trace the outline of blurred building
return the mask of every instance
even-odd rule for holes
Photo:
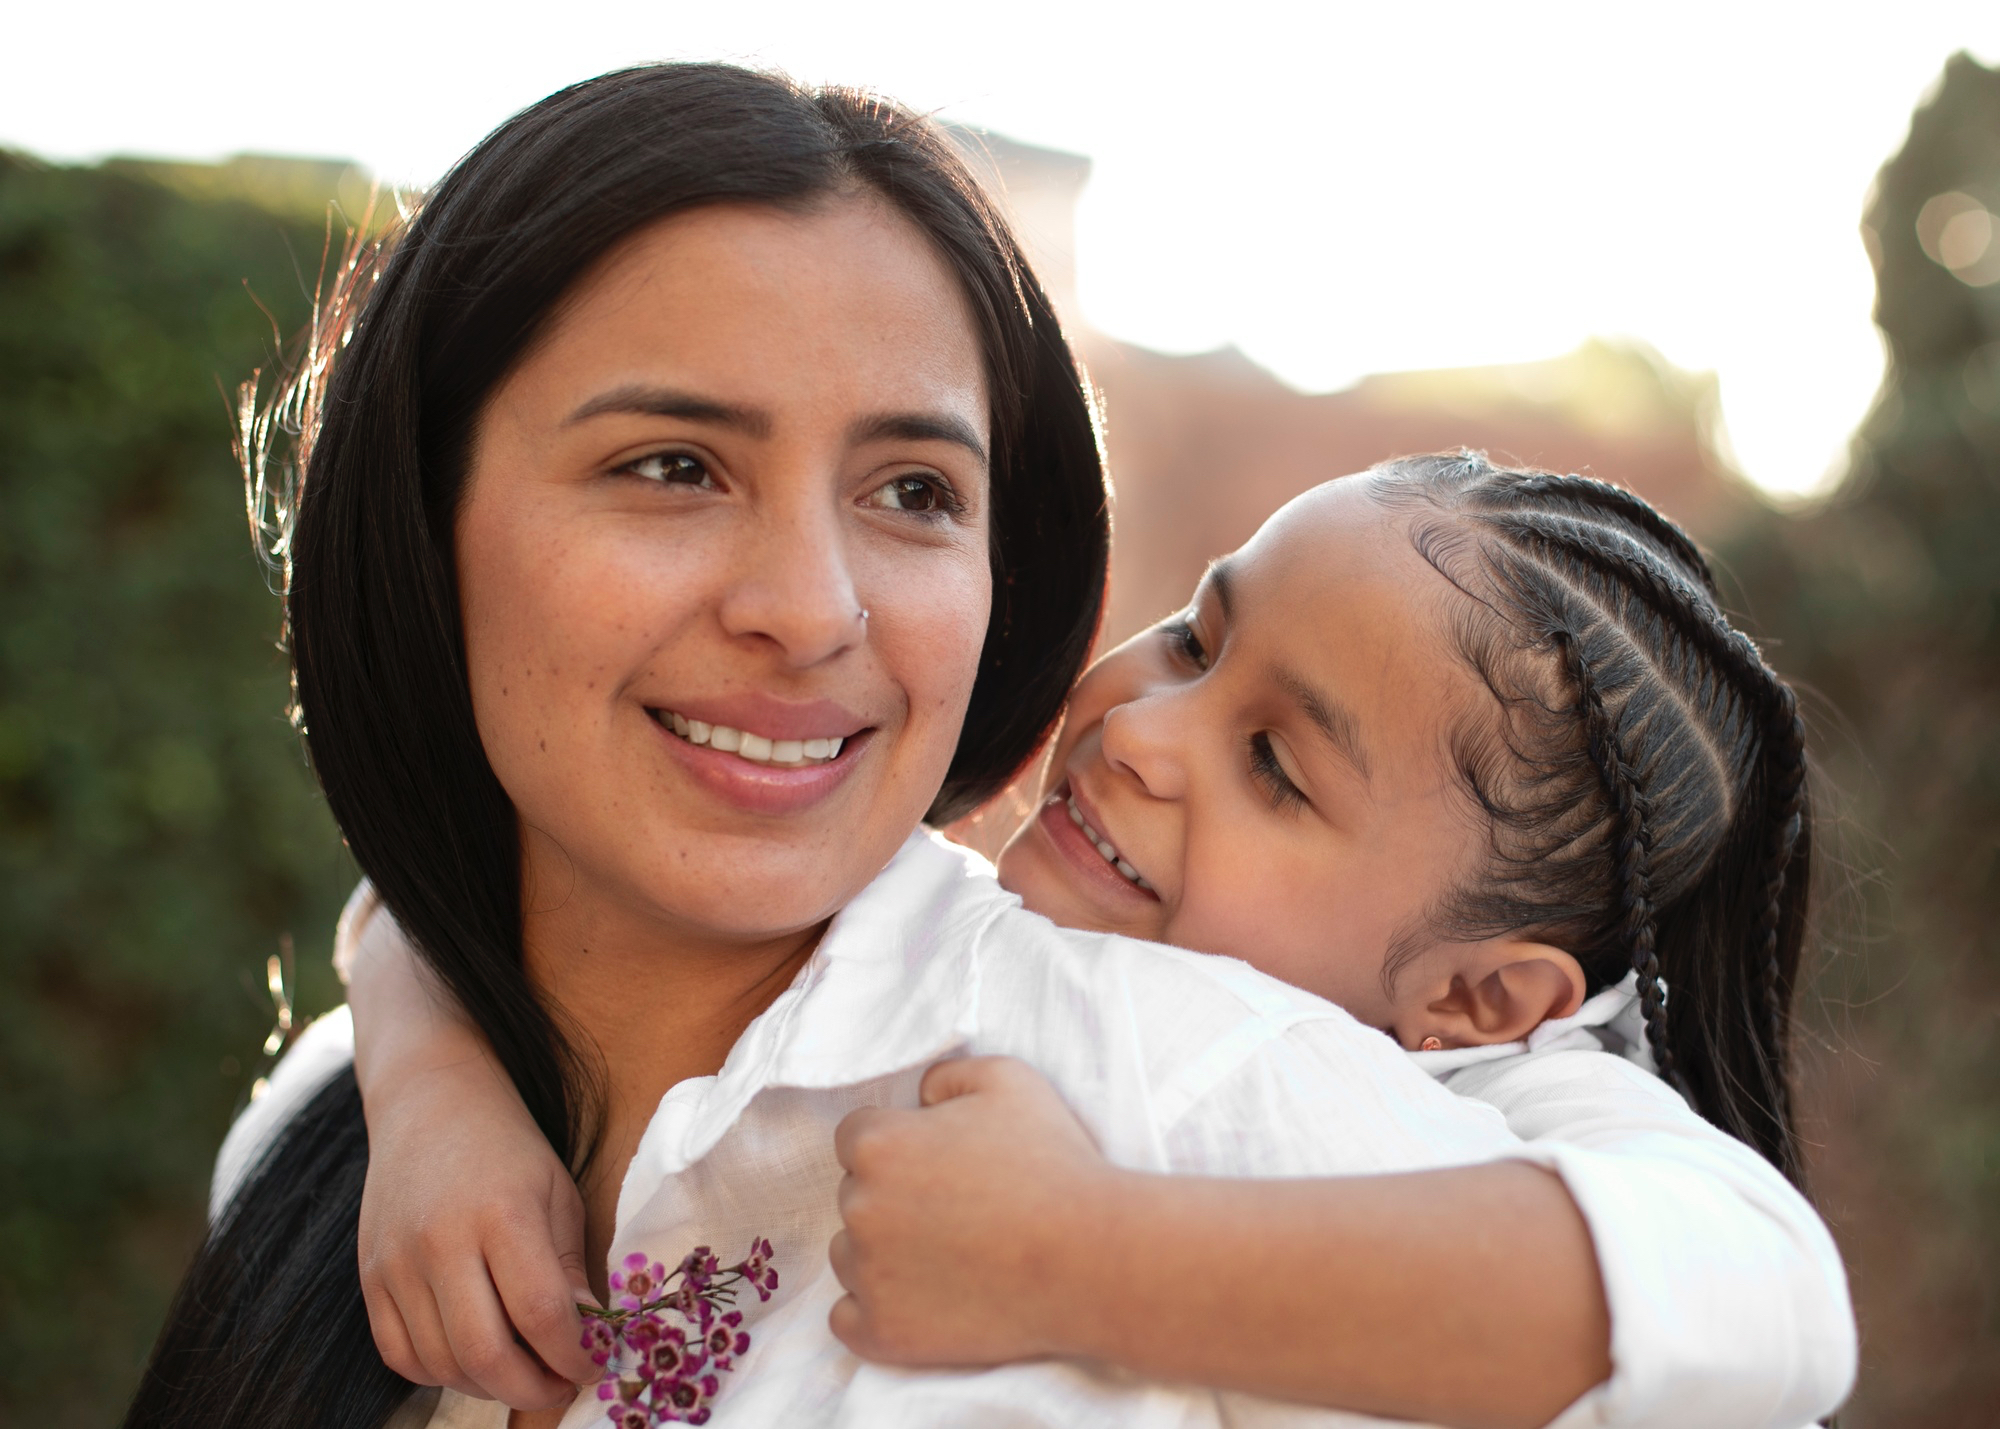
[[[1117,504],[1112,592],[1105,634],[1115,642],[1174,609],[1189,593],[1208,560],[1241,544],[1276,507],[1311,486],[1395,455],[1462,446],[1486,449],[1498,459],[1593,474],[1638,490],[1708,543],[1724,538],[1751,498],[1720,456],[1714,379],[1679,372],[1646,349],[1593,343],[1565,357],[1517,366],[1380,375],[1331,394],[1301,394],[1232,348],[1185,357],[1157,353],[1093,332],[1082,318],[1076,295],[1075,206],[1090,173],[1089,159],[963,128],[952,131],[974,166],[1004,198],[1026,247],[1102,395]]]

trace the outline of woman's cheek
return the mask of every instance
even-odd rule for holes
[[[953,754],[971,695],[992,614],[992,578],[981,545],[979,554],[967,553],[939,568],[911,574],[895,583],[897,598],[890,611],[871,613],[871,636],[880,641],[910,699],[913,734],[928,744],[942,744],[945,766]]]

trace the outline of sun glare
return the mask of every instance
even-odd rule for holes
[[[425,184],[504,114],[569,80],[644,58],[717,56],[880,89],[949,118],[1090,158],[1074,246],[1081,318],[1114,337],[1177,352],[1233,345],[1298,387],[1324,391],[1372,373],[1541,361],[1597,338],[1647,343],[1679,368],[1717,374],[1726,445],[1745,473],[1775,493],[1809,494],[1834,477],[1883,370],[1860,222],[1872,174],[1899,146],[1911,111],[1954,50],[2000,57],[2000,9],[1989,3],[1909,3],[1889,18],[1824,5],[1685,3],[1672,7],[1242,4],[1225,8],[1023,2],[1005,14],[891,0],[866,25],[802,0],[729,8],[587,0],[560,10],[502,0],[479,10],[416,0],[379,19],[369,64],[324,51],[316,14],[274,9],[251,27],[219,0],[172,6],[39,7],[16,18],[0,66],[0,142],[64,160],[121,152],[201,158],[243,152],[349,155],[388,179]],[[2000,221],[1973,196],[1944,194],[1924,210],[1926,252],[1968,283],[2000,282]]]

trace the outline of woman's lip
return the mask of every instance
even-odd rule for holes
[[[668,747],[668,753],[702,789],[744,812],[773,815],[796,814],[830,796],[847,779],[873,741],[876,731],[868,728],[847,736],[838,755],[829,760],[794,766],[759,764],[711,747],[694,745],[654,719],[648,720]]]
[[[1069,816],[1066,801],[1075,794],[1066,780],[1044,804],[1036,819],[1038,827],[1065,863],[1075,871],[1087,892],[1094,891],[1104,900],[1125,904],[1159,902],[1157,893],[1141,888],[1129,881],[1101,855]],[[1098,827],[1079,799],[1077,807],[1094,829]]]
[[[834,700],[788,701],[754,691],[734,695],[645,702],[649,709],[671,712],[710,725],[721,725],[776,741],[851,737],[870,727],[871,722]]]

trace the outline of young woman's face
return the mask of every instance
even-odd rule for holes
[[[472,694],[484,750],[522,820],[528,896],[537,905],[582,896],[703,937],[757,939],[812,926],[863,887],[922,818],[953,757],[988,622],[988,399],[982,350],[962,289],[916,228],[879,200],[854,195],[801,211],[714,205],[661,221],[620,246],[570,296],[548,332],[492,396],[480,422],[457,530],[458,573]]]
[[[1382,509],[1359,478],[1321,486],[1282,509],[1240,552],[1213,567],[1184,614],[1132,639],[1090,668],[1075,691],[1045,782],[1042,807],[1001,853],[1001,879],[1033,909],[1065,925],[1111,931],[1235,957],[1339,1003],[1363,1021],[1387,1028],[1395,1018],[1382,978],[1385,953],[1478,854],[1478,828],[1451,769],[1450,724],[1485,694],[1444,637],[1443,613],[1456,594],[1413,548],[1403,523]]]

